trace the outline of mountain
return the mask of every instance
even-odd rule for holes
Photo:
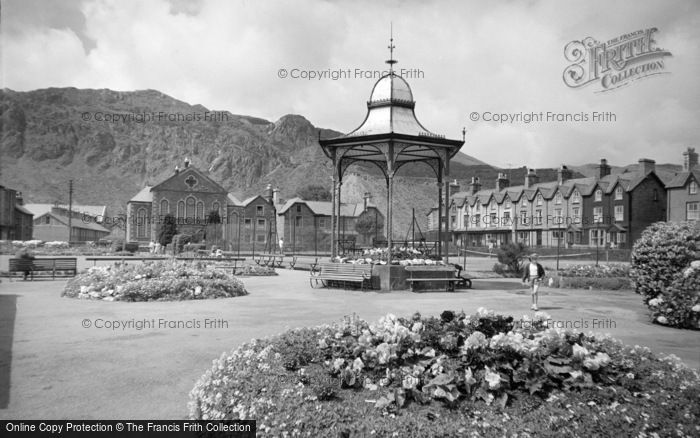
[[[240,198],[260,193],[268,183],[280,188],[280,198],[293,198],[299,188],[311,184],[330,186],[332,166],[318,145],[319,131],[323,138],[338,136],[340,132],[316,128],[301,115],[287,115],[274,122],[224,111],[211,112],[204,106],[180,101],[155,90],[121,92],[104,89],[51,88],[19,93],[8,89],[0,90],[0,183],[22,191],[26,202],[51,203],[68,201],[68,181],[74,179],[74,203],[107,205],[112,214],[123,212],[127,201],[144,186],[162,181],[187,158],[199,169],[209,171],[210,176]],[[408,225],[413,207],[424,229],[426,221],[425,214],[436,201],[437,189],[431,169],[425,165],[405,166],[396,180],[395,223],[399,235]],[[384,179],[374,166],[355,165],[349,169],[344,181],[342,200],[360,203],[364,193],[369,191],[380,208],[386,208]],[[493,168],[467,155],[459,154],[452,164],[452,175],[467,175],[475,165],[485,172]]]

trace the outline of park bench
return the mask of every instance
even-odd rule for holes
[[[16,272],[22,273],[29,272],[32,281],[36,272],[50,272],[55,280],[57,272],[65,272],[72,273],[72,276],[77,275],[77,258],[52,258],[30,259],[15,259],[9,259],[9,275],[12,279],[12,274]]]
[[[335,286],[342,283],[344,289],[348,283],[359,284],[360,288],[364,290],[365,285],[369,284],[371,287],[371,276],[372,264],[334,263],[322,263],[315,269],[310,272],[310,283],[312,288],[318,287],[319,283],[326,287]]]
[[[411,291],[415,292],[417,284],[421,284],[427,286],[419,290],[430,290],[435,289],[434,284],[439,284],[443,286],[446,291],[454,291],[455,285],[458,281],[456,277],[456,272],[453,267],[443,266],[437,266],[429,268],[425,266],[408,266],[405,268],[409,275],[406,281],[410,284]]]
[[[297,258],[296,256],[292,256],[292,260],[288,262],[289,264],[289,269],[294,270],[297,262]]]
[[[274,267],[281,268],[284,261],[284,254],[259,254],[257,258],[254,257],[253,259],[258,266],[262,265],[267,267],[276,268]]]
[[[458,288],[463,288],[470,289],[472,286],[472,280],[469,278],[461,275],[462,271],[464,270],[462,266],[456,263],[454,266],[456,270],[455,273],[456,282],[455,287]]]

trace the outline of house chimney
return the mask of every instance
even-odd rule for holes
[[[501,191],[508,187],[509,187],[509,180],[507,174],[499,172],[497,177],[496,184],[496,191]]]
[[[604,158],[602,158],[598,167],[598,178],[602,179],[603,178],[611,173],[611,169],[609,165],[607,164],[607,160]]]
[[[279,203],[279,189],[280,188],[276,187],[273,189],[272,196],[273,204],[276,205],[280,204]]]
[[[176,165],[175,168],[175,174],[179,174],[180,170],[179,166]]]
[[[528,169],[528,171],[525,180],[525,188],[530,188],[536,184],[538,183],[539,179],[536,173],[536,169]]]
[[[558,181],[558,185],[561,185],[572,177],[572,172],[567,167],[567,166],[562,164],[560,168],[557,172]]]
[[[688,147],[686,151],[683,154],[684,161],[683,166],[683,171],[689,171],[698,165],[698,153],[695,152],[695,148]]]
[[[190,164],[190,162],[189,158],[185,158],[184,165],[185,168],[188,168]]]
[[[481,190],[481,184],[478,177],[472,177],[469,186],[469,192],[473,195],[477,193],[477,192]]]
[[[645,175],[655,170],[655,161],[650,159],[644,158],[642,158],[638,160],[639,164],[640,172],[644,175]]]
[[[272,203],[273,201],[273,192],[272,185],[268,183],[264,192],[263,197],[266,201]]]
[[[368,206],[368,202],[371,197],[371,196],[370,192],[365,192],[363,198],[364,203],[363,204],[363,212],[366,211],[367,211]]]
[[[460,185],[456,179],[454,179],[450,184],[450,193],[453,194],[459,192],[461,187],[460,186]]]
[[[22,192],[17,191],[15,197],[15,201],[16,205],[22,205],[24,204]]]

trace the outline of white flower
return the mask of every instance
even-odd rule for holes
[[[668,321],[666,317],[664,316],[661,316],[657,317],[657,322],[664,325],[668,323]]]
[[[590,357],[584,360],[583,364],[585,368],[592,370],[597,370],[602,367],[606,366],[610,361],[610,357],[605,353],[598,352],[594,357]]]
[[[700,312],[700,304],[697,304],[690,309],[694,312]]]
[[[337,358],[333,363],[333,367],[336,371],[341,369],[345,363],[345,360],[341,358]]]
[[[361,371],[364,367],[364,365],[361,359],[360,358],[356,358],[353,363],[352,366],[353,371]]]
[[[412,332],[416,333],[421,331],[423,327],[422,323],[421,322],[417,322],[415,323],[414,323],[411,329]]]
[[[416,388],[416,387],[420,381],[418,378],[411,375],[406,375],[403,380],[402,385],[403,389],[412,389]]]
[[[658,297],[660,298],[655,298],[649,301],[648,304],[648,305],[652,307],[656,307],[658,305],[662,302],[662,298]]]
[[[465,341],[464,345],[467,349],[478,348],[487,345],[487,340],[485,335],[481,332],[475,331]]]
[[[484,379],[488,382],[490,390],[491,389],[496,389],[499,387],[501,379],[500,375],[497,373],[492,372],[488,366],[485,369],[485,374]]]
[[[467,368],[467,369],[465,372],[465,384],[470,385],[476,383],[476,379],[473,378],[473,374],[471,368]]]
[[[583,347],[578,344],[574,344],[573,347],[573,357],[578,358],[583,358],[589,355],[590,354],[588,350],[584,347]]]

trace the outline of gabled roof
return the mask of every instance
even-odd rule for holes
[[[185,173],[193,173],[215,187],[219,188],[218,192],[226,192],[226,190],[217,182],[212,179],[203,172],[196,168],[190,165],[190,166],[183,169],[167,178],[163,181],[156,185],[152,187],[153,191],[159,190],[162,186],[170,182],[171,180],[182,177]]]
[[[288,211],[293,205],[300,203],[304,204],[311,210],[314,215],[323,216],[332,216],[332,203],[325,201],[307,201],[297,197],[288,200],[278,211],[278,215],[282,215]],[[360,203],[341,203],[340,210],[340,215],[346,217],[359,217],[364,211],[364,202]],[[368,202],[367,207],[377,209],[376,205]]]
[[[111,231],[98,224],[90,221],[84,221],[78,218],[74,217],[71,224],[73,228],[77,228],[102,232],[109,233]],[[63,215],[52,212],[48,212],[44,214],[39,216],[34,220],[37,220],[45,216],[50,216],[66,226],[68,226],[69,219],[67,215]],[[34,226],[42,226],[40,224]]]
[[[135,196],[131,198],[128,202],[152,202],[153,198],[152,192],[151,191],[152,187],[150,186],[145,186],[142,190],[138,192]]]
[[[15,207],[16,210],[24,214],[25,214],[33,216],[33,213],[25,208],[21,205],[16,204]]]
[[[58,205],[54,204],[38,203],[31,203],[29,204],[24,204],[23,207],[35,216],[40,216],[51,211],[52,208],[57,207],[63,209],[68,210],[69,206],[67,204],[63,205],[63,204]],[[103,205],[80,205],[72,204],[72,211],[91,216],[105,216],[107,207]]]
[[[685,187],[691,175],[695,178],[696,182],[700,182],[700,169],[694,169],[691,171],[684,171],[676,174],[666,186],[668,188],[678,188]]]
[[[242,205],[241,201],[236,198],[235,196],[230,193],[228,193],[227,196],[228,200],[232,203],[230,205],[240,206]]]

